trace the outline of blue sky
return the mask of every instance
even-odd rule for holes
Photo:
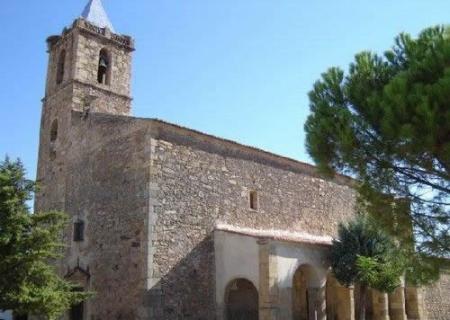
[[[392,45],[394,36],[401,32],[416,34],[425,27],[450,22],[450,0],[338,0],[221,0],[102,0],[117,32],[131,35],[135,38],[137,50],[134,55],[133,86],[133,116],[158,118],[300,160],[310,162],[304,147],[303,124],[309,112],[307,94],[315,80],[330,66],[347,66],[357,52],[364,50],[382,52]],[[30,177],[34,178],[37,158],[39,123],[47,63],[45,40],[47,36],[59,33],[80,14],[87,0],[3,0],[0,11],[1,48],[0,53],[0,156],[20,157],[28,169]]]

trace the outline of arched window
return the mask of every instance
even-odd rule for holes
[[[226,292],[225,302],[226,306],[226,320],[244,319],[247,320],[258,320],[259,316],[258,305],[258,292],[254,285],[249,281],[245,279],[237,279],[228,284]]]
[[[58,132],[58,123],[56,119],[52,122],[50,132],[50,140],[51,142],[55,142],[57,140]]]
[[[66,51],[64,50],[63,49],[60,53],[58,60],[57,69],[56,81],[58,85],[59,84],[62,83],[63,79],[64,79],[65,67]]]
[[[107,50],[103,48],[100,52],[99,56],[98,71],[98,83],[108,85],[110,84],[110,80],[111,66],[110,56]]]
[[[258,208],[258,195],[256,191],[251,191],[249,195],[250,201],[250,209],[255,210],[259,209]]]

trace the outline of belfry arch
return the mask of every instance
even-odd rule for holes
[[[98,83],[105,85],[110,85],[111,79],[111,55],[109,51],[105,48],[104,48],[100,51],[99,55],[98,72],[97,77]]]

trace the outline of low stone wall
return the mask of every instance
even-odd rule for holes
[[[450,273],[443,273],[439,281],[433,285],[424,289],[424,305],[427,317],[427,320],[450,320]]]

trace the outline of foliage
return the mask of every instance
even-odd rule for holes
[[[376,225],[372,218],[362,215],[358,215],[355,220],[350,221],[347,225],[340,223],[338,233],[338,238],[334,240],[330,254],[331,266],[337,280],[344,285],[349,286],[356,284],[364,285],[385,292],[391,292],[400,285],[400,279],[405,270],[405,261],[400,251],[393,240],[389,235]]]
[[[396,38],[394,47],[382,55],[366,52],[357,54],[346,75],[340,68],[332,68],[325,72],[309,94],[311,113],[305,125],[307,150],[322,172],[332,176],[336,173],[347,174],[357,179],[362,203],[370,204],[367,210],[390,222],[398,218],[397,226],[404,227],[415,233],[413,239],[407,235],[403,241],[417,240],[416,249],[429,255],[447,257],[450,253],[450,46],[449,29],[442,27],[434,27],[425,30],[415,39],[407,34],[401,34]],[[407,210],[397,208],[394,203],[400,199],[406,204]],[[402,225],[398,223],[406,220],[413,222]]]
[[[35,190],[34,182],[26,179],[24,167],[20,161],[11,161],[7,158],[0,163],[0,303],[0,309],[11,310],[18,314],[34,314],[45,315],[50,319],[55,319],[72,305],[86,298],[89,294],[74,292],[74,286],[59,277],[51,264],[52,260],[58,258],[63,246],[60,241],[62,231],[67,222],[67,217],[62,212],[51,212],[30,214],[29,209],[26,203],[32,199],[32,195]]]
[[[342,284],[347,286],[358,285],[360,289],[359,300],[360,311],[356,318],[364,320],[366,316],[366,307],[368,288],[372,288],[384,292],[393,292],[401,283],[401,278],[405,272],[406,260],[392,238],[371,218],[365,215],[358,215],[355,220],[351,221],[347,225],[340,223],[338,231],[338,238],[334,240],[331,248],[330,255],[332,270],[337,280]]]
[[[386,261],[380,261],[379,258],[359,256],[356,261],[356,265],[359,272],[359,278],[361,283],[367,283],[369,287],[385,292],[392,292],[401,284],[399,275],[402,275],[404,268],[402,263],[395,259],[391,259]]]

